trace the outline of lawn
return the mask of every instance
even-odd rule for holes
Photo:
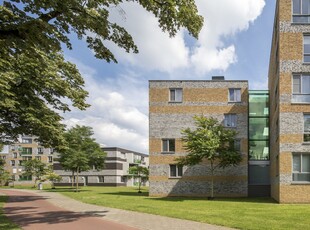
[[[68,188],[60,188],[48,191],[59,192],[70,197],[81,201],[87,203],[116,208],[154,214],[184,219],[231,227],[242,229],[309,229],[310,223],[310,205],[299,205],[278,204],[269,198],[234,198],[216,199],[212,201],[202,198],[154,198],[148,197],[148,192],[146,188],[143,189],[143,193],[137,193],[137,188],[119,187],[83,187],[80,193],[75,192]]]
[[[3,206],[6,201],[7,201],[8,197],[4,195],[0,195],[0,229],[7,230],[19,230],[20,228],[19,226],[15,224],[6,217],[3,213]]]

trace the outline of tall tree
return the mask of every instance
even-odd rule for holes
[[[106,41],[114,43],[128,52],[139,52],[130,34],[122,27],[115,23],[110,21],[109,14],[111,9],[116,7],[120,8],[120,3],[133,1],[139,4],[158,18],[159,27],[164,31],[168,32],[170,36],[174,36],[181,27],[187,28],[190,34],[197,38],[203,23],[203,18],[199,16],[194,0],[171,0],[167,1],[157,0],[59,0],[47,1],[25,0],[4,0],[0,8],[0,136],[2,140],[13,138],[22,133],[30,134],[38,136],[40,142],[54,147],[61,146],[64,142],[63,136],[64,128],[60,123],[62,117],[56,112],[63,111],[70,111],[69,103],[82,110],[89,106],[84,102],[88,94],[84,89],[84,82],[75,65],[64,60],[60,45],[64,45],[71,50],[72,46],[68,35],[73,32],[80,39],[84,39],[89,48],[93,50],[97,58],[116,62],[114,55],[105,45]]]
[[[73,176],[72,179],[74,178],[74,175],[76,175],[76,191],[78,191],[79,172],[86,171],[93,169],[100,170],[104,168],[104,162],[106,154],[100,147],[98,143],[96,143],[94,138],[92,138],[93,132],[91,127],[77,125],[69,130],[65,133],[65,137],[67,144],[67,148],[62,150],[60,153],[60,157],[59,161],[64,169],[71,171]]]
[[[24,169],[23,176],[30,176],[35,177],[35,181],[34,186],[35,188],[36,186],[37,181],[39,181],[45,176],[48,171],[48,165],[40,160],[36,159],[32,159],[32,160],[23,161],[23,165]]]
[[[130,177],[137,178],[138,178],[139,182],[138,183],[138,193],[141,193],[141,187],[142,179],[148,180],[149,172],[148,168],[142,166],[136,165],[131,167],[130,167],[128,171]]]
[[[235,148],[234,144],[234,140],[236,135],[237,134],[235,130],[225,128],[224,126],[219,123],[217,119],[211,118],[207,118],[203,116],[196,116],[194,117],[196,129],[192,130],[189,128],[182,130],[182,140],[184,144],[184,147],[188,153],[186,156],[177,158],[178,165],[186,165],[191,166],[199,164],[204,160],[207,160],[209,162],[211,177],[211,190],[210,192],[212,200],[214,197],[214,173],[217,168],[225,168],[229,166],[236,166],[242,161],[242,157],[239,151]]]

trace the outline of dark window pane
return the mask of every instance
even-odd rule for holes
[[[249,184],[254,185],[265,185],[270,184],[270,178],[269,169],[270,171],[269,165],[249,165]]]
[[[294,75],[293,78],[293,93],[301,93],[301,79],[300,75]]]
[[[183,166],[178,166],[178,176],[181,177],[183,176]]]
[[[310,12],[310,1],[308,0],[302,0],[302,14],[309,14]]]
[[[163,140],[162,143],[163,151],[166,152],[168,151],[168,140]]]
[[[170,151],[174,152],[175,150],[175,140],[169,140],[169,151]]]
[[[293,173],[293,181],[308,181],[309,183],[310,179],[310,174],[295,173]]]
[[[302,157],[302,172],[310,172],[310,155],[308,154],[303,154]]]
[[[177,171],[176,165],[170,165],[170,177],[176,177],[177,176],[176,169]]]
[[[304,60],[302,60],[306,63],[310,63],[310,55],[304,55]]]
[[[269,160],[269,142],[267,141],[249,141],[249,156],[250,160]]]
[[[170,90],[170,101],[175,101],[175,90],[173,89],[174,90]]]
[[[301,159],[300,161],[301,155],[299,154],[294,154],[293,157],[293,172],[300,172],[301,170]]]

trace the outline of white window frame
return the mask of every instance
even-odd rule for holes
[[[304,173],[302,164],[303,162],[303,156],[305,155],[309,155],[309,153],[293,153],[292,156],[292,181],[295,182],[305,182],[310,183],[310,179],[305,181],[298,180],[294,180],[294,178],[293,174],[309,174],[310,176],[310,169],[309,172],[305,172]],[[294,155],[299,155],[300,157],[300,171],[294,171]]]
[[[241,88],[229,88],[228,91],[228,101],[231,102],[241,102]],[[233,97],[231,100],[231,89],[233,92]],[[237,93],[238,92],[240,93]]]
[[[180,178],[182,177],[184,173],[184,169],[183,166],[179,166],[175,164],[170,164],[169,167],[169,178]],[[174,167],[176,167],[176,176],[172,176],[171,173],[171,169],[172,165]],[[180,174],[179,169],[180,168],[182,169]]]
[[[304,84],[306,84],[304,78],[308,77],[309,78],[310,78],[310,74],[293,74],[292,77],[292,103],[310,104],[310,83],[308,92],[305,92],[303,89]],[[297,79],[299,88],[298,86],[298,91],[295,91],[295,87],[293,86],[297,85],[297,84],[294,84],[294,80]]]
[[[175,139],[167,138],[163,139],[162,140],[162,152],[169,153],[174,153],[176,148],[176,143]],[[174,143],[174,150],[170,150],[170,141],[173,141]],[[167,150],[164,150],[164,142],[166,141],[168,142],[167,145]]]
[[[292,23],[302,24],[306,24],[310,23],[310,14],[303,14],[302,11],[302,4],[303,6],[302,2],[305,0],[299,0],[300,4],[300,9],[299,13],[294,13],[294,0],[292,0],[292,6],[291,10],[292,16]],[[308,21],[306,22],[294,22],[294,17],[298,18],[299,16],[302,17],[308,17]]]
[[[181,88],[170,88],[169,91],[169,102],[182,102],[183,100],[183,89]],[[174,92],[174,97],[172,93],[172,92]],[[176,95],[179,94],[178,96]]]
[[[230,114],[224,114],[224,126],[227,127],[231,127],[229,128],[234,127],[232,128],[236,127],[237,127],[237,115],[232,113]],[[232,118],[234,118],[234,122],[233,123]]]
[[[307,38],[310,39],[310,34],[304,34],[303,37],[303,63],[310,63],[310,61],[306,62],[305,59],[305,57],[310,57],[310,53],[306,53],[305,50],[305,37],[309,37]],[[308,44],[309,46],[310,44],[310,43]]]
[[[104,176],[98,176],[98,183],[104,183]],[[100,178],[102,178],[102,181],[100,181]]]
[[[303,121],[304,119],[303,132],[303,142],[306,143],[310,143],[310,139],[309,141],[305,141],[305,134],[309,134],[310,136],[310,130],[308,131],[305,130],[305,118],[308,117],[310,118],[310,114],[304,114],[303,117],[304,117]]]

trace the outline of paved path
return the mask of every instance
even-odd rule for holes
[[[0,190],[0,192],[10,195],[14,195],[9,200],[5,207],[5,213],[12,218],[17,221],[20,219],[18,223],[27,223],[22,228],[32,230],[37,229],[53,229],[57,230],[62,228],[55,227],[57,223],[67,225],[62,230],[77,229],[75,230],[84,229],[88,230],[95,229],[111,229],[115,230],[120,229],[128,229],[171,230],[229,230],[229,228],[196,222],[166,217],[155,215],[117,209],[87,204],[69,198],[55,192],[47,192],[36,190],[17,190]],[[40,206],[45,206],[51,211],[40,211],[38,215],[35,211],[42,207]],[[40,227],[36,228],[31,227],[31,224],[42,224]],[[96,222],[100,228],[90,228],[90,226],[94,226]],[[75,225],[75,221],[81,221],[81,224]],[[73,225],[78,226],[80,228],[72,227]],[[58,211],[54,211],[54,209],[59,209]],[[26,198],[27,202],[23,202]],[[46,226],[52,227],[50,228],[46,228]],[[107,222],[100,222],[105,220]]]

